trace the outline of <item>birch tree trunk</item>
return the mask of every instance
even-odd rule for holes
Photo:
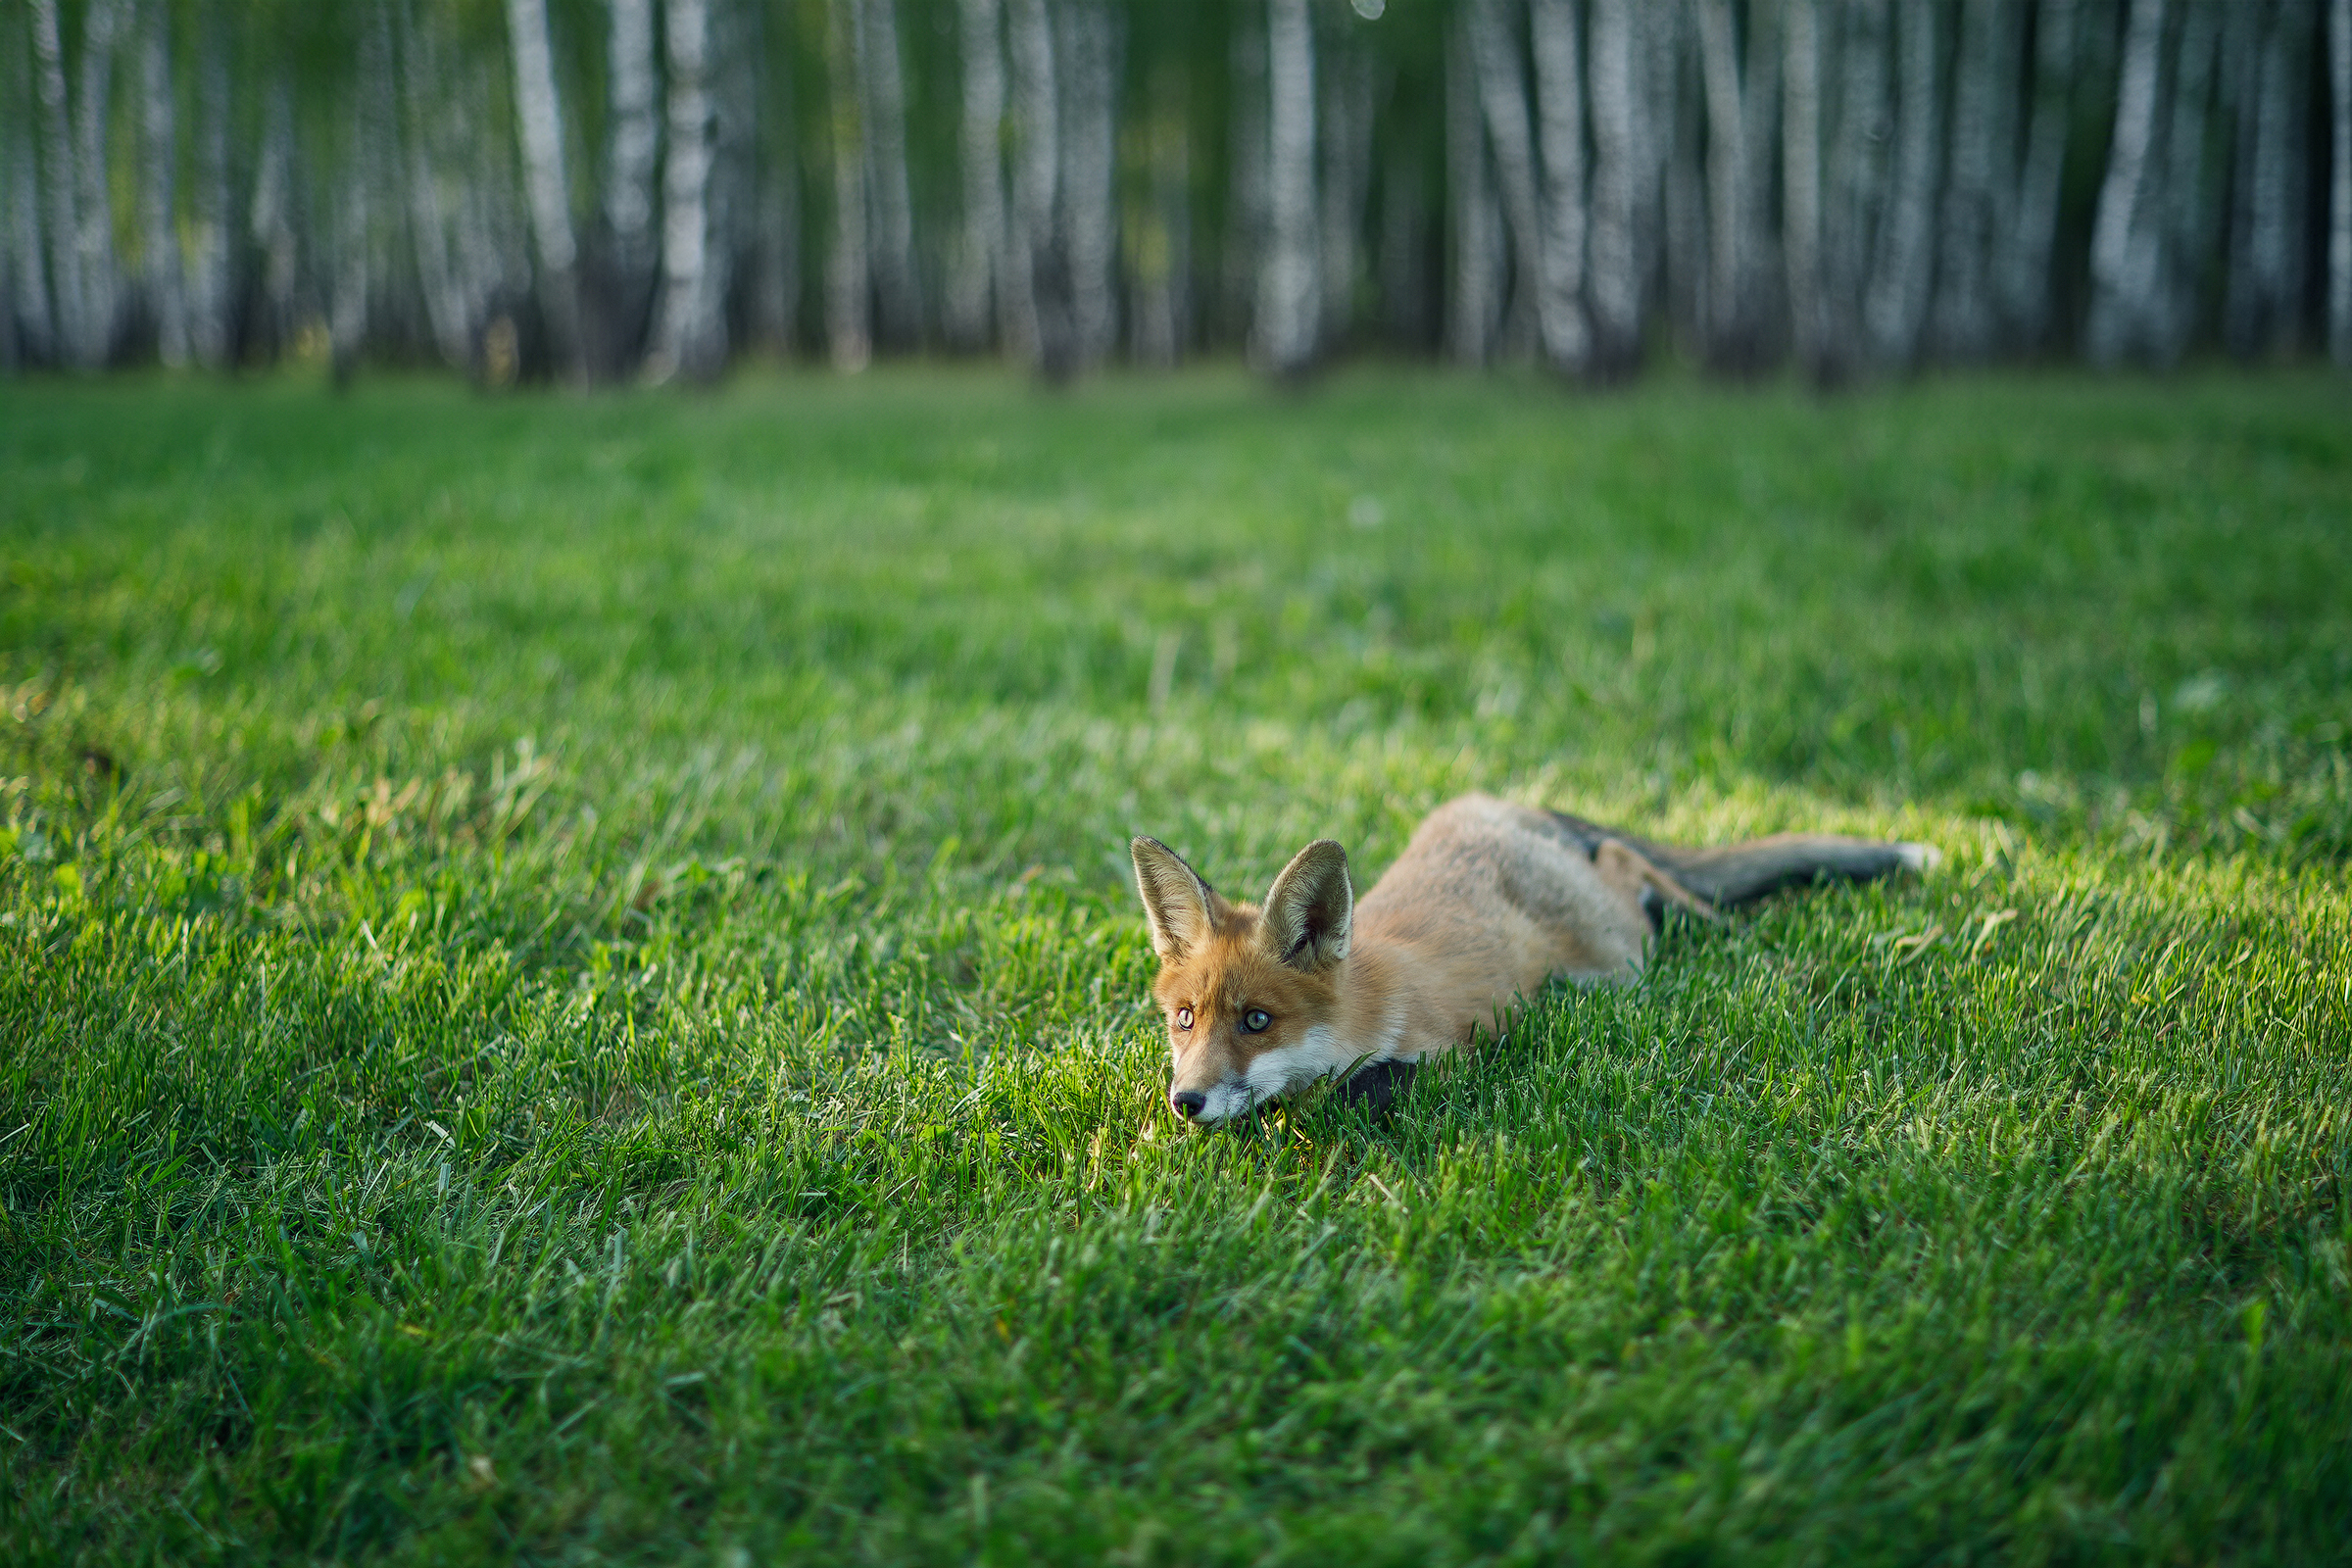
[[[2225,341],[2232,353],[2246,360],[2290,346],[2296,334],[2301,300],[2303,80],[2309,15],[2300,0],[2283,0],[2272,7],[2255,52],[2249,101],[2241,108],[2239,133],[2245,147],[2226,306]]]
[[[1483,365],[1491,357],[1501,308],[1504,269],[1502,220],[1496,201],[1489,159],[1470,20],[1458,16],[1446,31],[1446,129],[1452,258],[1447,337],[1453,358],[1464,365]]]
[[[1072,328],[1078,368],[1090,368],[1107,357],[1115,346],[1117,329],[1115,283],[1117,226],[1114,201],[1117,42],[1111,16],[1102,0],[1064,0],[1062,11],[1060,151],[1061,213],[1070,283]]]
[[[906,157],[905,89],[895,0],[858,0],[862,14],[856,31],[861,94],[858,122],[863,140],[869,210],[869,260],[877,308],[875,340],[888,350],[903,351],[913,348],[921,339],[921,301],[914,250],[912,211]]]
[[[665,0],[667,143],[664,151],[662,286],[645,376],[658,383],[681,374],[706,380],[722,367],[726,348],[725,321],[712,283],[710,202],[713,158],[714,108],[710,86],[710,17],[709,0]]]
[[[867,367],[872,355],[871,273],[858,33],[863,24],[860,0],[828,0],[826,41],[829,137],[833,171],[834,224],[825,276],[825,322],[830,359],[836,370],[855,374]]]
[[[84,12],[74,119],[77,231],[75,245],[81,267],[85,313],[83,334],[74,357],[81,368],[100,368],[113,358],[122,318],[122,286],[115,245],[109,136],[112,86],[123,17],[123,0],[90,0]]]
[[[1747,245],[1750,240],[1747,125],[1730,0],[1697,0],[1697,14],[1706,98],[1709,265],[1706,309],[1702,316],[1707,359],[1717,369],[1751,369],[1758,348],[1749,303]]]
[[[2330,356],[2337,366],[2352,369],[2352,0],[2331,0],[2328,16],[2328,53],[2331,93],[2331,172],[2329,209],[2328,329]]]
[[[2152,220],[2151,160],[2157,145],[2161,53],[2165,24],[2166,0],[2132,0],[2119,83],[2115,127],[2095,219],[2090,257],[2092,294],[2086,329],[2086,349],[2094,365],[2111,366],[2145,347],[2145,312],[2159,282],[2160,229]]]
[[[569,186],[564,159],[564,130],[547,27],[546,0],[507,0],[516,111],[529,203],[531,226],[540,270],[538,291],[554,354],[564,375],[575,381],[584,379],[577,270],[577,243],[571,217]]]
[[[1509,237],[1512,284],[1504,315],[1507,322],[1532,315],[1541,271],[1542,219],[1526,90],[1526,65],[1518,45],[1516,9],[1503,0],[1471,0],[1464,19],[1494,175]]]
[[[1863,315],[1870,350],[1876,361],[1886,367],[1908,368],[1917,352],[1933,275],[1933,246],[1939,148],[1936,9],[1924,4],[1901,4],[1895,8],[1897,27],[1896,142],[1890,198]]]
[[[1640,356],[1642,283],[1636,226],[1639,213],[1638,187],[1646,162],[1639,123],[1642,102],[1637,90],[1637,41],[1633,0],[1592,0],[1590,48],[1594,155],[1591,247],[1591,291],[1593,369],[1604,378],[1620,377],[1635,368]]]
[[[951,347],[969,352],[987,344],[1005,245],[1002,145],[1005,95],[1000,0],[960,0],[958,11],[962,93],[958,147],[963,218],[948,273],[943,328]]]
[[[593,324],[583,319],[583,337],[595,339],[599,373],[619,377],[642,352],[661,265],[655,191],[661,137],[654,0],[608,0],[610,15],[607,47],[608,152],[603,206],[608,236]]]
[[[76,177],[57,0],[30,0],[30,17],[40,119],[41,160],[47,203],[46,221],[58,360],[67,365],[81,365],[91,333],[90,309],[76,210],[80,182]]]
[[[1012,296],[1017,311],[1009,324],[1016,352],[1051,382],[1060,383],[1074,373],[1077,359],[1063,225],[1059,222],[1060,134],[1056,51],[1046,0],[1008,0],[1008,53],[1012,70],[1015,126],[1013,257],[1019,274]]]
[[[1822,225],[1821,52],[1818,0],[1788,0],[1785,42],[1783,142],[1784,240],[1793,350],[1801,371],[1819,380],[1822,368],[1825,330],[1820,253]]]
[[[1824,387],[1838,384],[1856,372],[1864,357],[1863,302],[1884,204],[1886,144],[1891,140],[1886,69],[1889,18],[1886,0],[1843,0],[1838,43],[1837,122],[1829,153],[1828,199],[1823,221],[1823,289],[1822,339],[1814,378]]]
[[[8,306],[14,320],[9,336],[23,364],[53,364],[57,353],[57,326],[48,285],[32,122],[35,113],[33,78],[26,49],[12,46],[5,55],[7,96],[0,104],[0,177],[5,177],[9,285]]]
[[[1313,36],[1305,0],[1267,0],[1268,77],[1271,95],[1268,122],[1268,242],[1258,280],[1257,312],[1252,333],[1254,357],[1269,372],[1285,378],[1300,375],[1313,364],[1320,312],[1316,241],[1315,144],[1316,105]]]
[[[190,348],[183,267],[174,201],[177,148],[170,42],[170,14],[167,5],[153,3],[148,9],[141,39],[142,93],[141,192],[142,249],[148,300],[155,318],[158,355],[164,365],[176,368],[188,363]]]
[[[1371,175],[1373,131],[1373,60],[1345,19],[1339,22],[1319,64],[1322,156],[1320,186],[1320,341],[1329,348],[1343,344],[1353,325],[1358,282],[1362,267],[1362,230]]]
[[[2071,115],[2078,22],[2077,0],[2042,0],[2035,18],[2034,100],[2008,241],[1996,247],[1995,279],[2001,314],[2010,345],[2029,354],[2045,346],[2051,316],[2052,261]]]
[[[2004,175],[2010,163],[2017,64],[2014,55],[2015,0],[1967,0],[1961,15],[1959,51],[1955,62],[1949,172],[1942,204],[1932,338],[1942,357],[1963,364],[1986,360],[1994,348],[1994,316],[1989,277],[1992,250],[2004,219]]]
[[[1590,370],[1592,358],[1592,328],[1584,298],[1588,221],[1584,139],[1584,79],[1574,0],[1531,0],[1531,28],[1538,101],[1538,130],[1544,180],[1538,314],[1542,349],[1546,363],[1556,373],[1580,377]]]

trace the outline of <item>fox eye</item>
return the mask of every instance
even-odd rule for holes
[[[1268,1013],[1262,1009],[1251,1008],[1244,1014],[1243,1022],[1246,1032],[1253,1033],[1262,1032],[1270,1026],[1271,1019]]]
[[[1193,1010],[1188,1006],[1178,1008],[1176,1015],[1176,1021],[1179,1028],[1185,1030],[1190,1030],[1194,1024],[1194,1017]]]

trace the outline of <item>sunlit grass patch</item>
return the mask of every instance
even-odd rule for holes
[[[1833,404],[1663,385],[1605,402],[1483,381],[1362,374],[1290,401],[1218,373],[1049,400],[986,375],[748,381],[712,398],[476,399],[435,385],[0,388],[0,1535],[12,1559],[466,1557],[1400,1561],[1724,1556],[2340,1554],[2346,1460],[2352,826],[2352,439],[2317,381],[1996,381],[1917,386]],[[1545,993],[1503,1038],[1426,1070],[1383,1120],[1319,1092],[1213,1138],[1173,1122],[1124,844],[1150,830],[1232,893],[1255,894],[1305,839],[1342,838],[1367,884],[1432,805],[1479,787],[1693,841],[1802,826],[1928,839],[1947,856],[1929,877],[1786,897],[1723,924],[1671,924],[1641,987]]]

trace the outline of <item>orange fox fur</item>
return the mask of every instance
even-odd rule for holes
[[[1345,849],[1330,839],[1308,845],[1280,872],[1261,906],[1227,901],[1160,841],[1143,836],[1132,843],[1138,884],[1160,967],[1153,990],[1167,1019],[1172,1056],[1171,1107],[1194,1121],[1220,1123],[1301,1085],[1386,1062],[1410,1062],[1466,1042],[1476,1026],[1497,1027],[1555,974],[1588,983],[1626,982],[1640,975],[1658,917],[1668,906],[1701,915],[1823,874],[1861,879],[1933,864],[1936,853],[1925,846],[1793,833],[1711,850],[1659,845],[1566,815],[1470,794],[1440,808],[1423,821],[1402,854],[1360,903],[1353,896]]]

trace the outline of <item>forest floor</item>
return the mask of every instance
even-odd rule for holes
[[[2352,1458],[2352,420],[2320,376],[1936,380],[1838,400],[1671,383],[1592,399],[1526,382],[1362,370],[1289,399],[1218,370],[1046,398],[995,373],[882,370],[858,380],[750,375],[713,396],[478,397],[437,382],[0,385],[0,1559],[45,1561],[1501,1562],[2344,1559]],[[1175,1124],[1125,844],[1150,831],[1242,893],[1317,835],[1344,840],[1366,886],[1431,806],[1478,787],[1689,841],[1804,827],[1928,839],[1947,859],[1925,878],[1786,896],[1717,926],[1670,925],[1642,985],[1545,994],[1506,1038],[1431,1071],[1379,1122],[1321,1091],[1230,1134]]]

